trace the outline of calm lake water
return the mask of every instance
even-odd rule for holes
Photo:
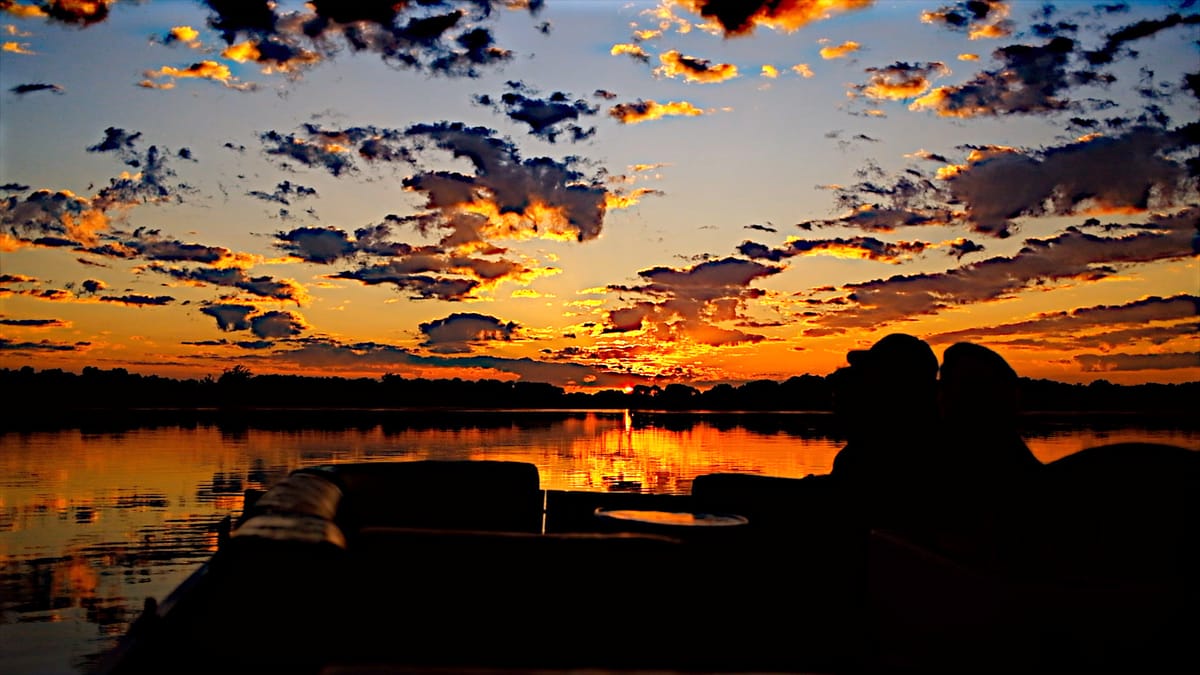
[[[828,472],[843,441],[827,432],[828,418],[818,414],[631,414],[620,411],[404,413],[393,410],[331,424],[312,417],[309,429],[281,423],[191,421],[144,427],[112,427],[0,433],[0,672],[13,675],[86,673],[139,613],[146,597],[163,598],[216,550],[218,522],[240,512],[246,488],[266,488],[299,467],[328,463],[429,459],[483,459],[528,461],[539,467],[543,488],[599,491],[632,486],[642,492],[684,494],[697,474],[731,471],[794,477]],[[1151,429],[1110,423],[1102,429],[1047,423],[1025,437],[1036,455],[1046,462],[1094,445],[1125,441],[1163,442],[1200,450],[1200,431],[1159,426]]]

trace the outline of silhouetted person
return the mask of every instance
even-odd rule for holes
[[[1020,392],[1018,375],[999,353],[978,344],[962,342],[951,345],[945,350],[938,383],[940,425],[932,495],[944,501],[944,506],[929,525],[942,548],[990,557],[996,518],[1006,517],[1028,489],[1029,482],[1043,466],[1019,435]]]
[[[855,350],[847,354],[848,367],[833,373],[835,409],[847,437],[847,443],[835,458],[831,475],[849,500],[852,508],[867,527],[899,527],[923,518],[929,506],[925,485],[931,480],[937,456],[932,442],[937,423],[936,395],[938,364],[936,356],[928,344],[912,335],[896,333],[883,337],[867,350]]]

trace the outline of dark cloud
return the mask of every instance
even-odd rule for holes
[[[965,238],[961,238],[949,243],[950,254],[959,259],[968,254],[985,251],[984,246]]]
[[[791,240],[782,246],[771,248],[748,240],[737,247],[740,254],[752,259],[763,259],[777,262],[796,256],[822,253],[845,258],[861,258],[896,263],[902,262],[925,251],[929,244],[922,242],[900,242],[890,243],[871,237],[860,237],[814,240]]]
[[[1043,239],[1027,239],[1023,248],[1011,257],[994,257],[943,272],[902,275],[843,286],[847,295],[827,301],[829,313],[813,319],[818,329],[805,332],[812,335],[869,327],[919,316],[935,314],[948,308],[1009,298],[1031,288],[1101,279],[1115,275],[1129,266],[1157,261],[1182,259],[1196,254],[1197,229],[1200,224],[1200,208],[1189,208],[1169,216],[1154,216],[1146,226],[1131,226],[1133,233],[1115,237],[1102,237],[1086,233],[1073,227],[1058,235]]]
[[[357,168],[355,157],[370,161],[390,162],[395,161],[412,161],[408,151],[402,144],[404,133],[398,130],[371,126],[340,129],[325,129],[311,123],[305,123],[298,134],[282,134],[272,130],[259,135],[267,155],[281,156],[298,162],[306,166],[323,168],[335,176],[351,173]]]
[[[275,191],[269,193],[255,190],[247,193],[247,195],[266,201],[274,202],[289,206],[292,198],[303,198],[317,195],[317,191],[313,188],[307,187],[302,185],[294,184],[288,180],[284,180],[276,185]]]
[[[250,326],[248,319],[249,315],[257,311],[256,307],[252,305],[230,304],[214,304],[200,308],[201,313],[214,317],[217,321],[218,328],[223,331],[230,331],[249,330]]]
[[[21,95],[42,91],[49,91],[57,94],[61,94],[65,91],[61,85],[44,83],[30,83],[26,84],[21,84],[10,88],[10,92]]]
[[[1172,353],[1157,353],[1135,354],[1122,353],[1097,355],[1093,354],[1083,354],[1073,357],[1085,372],[1137,371],[1146,370],[1168,370],[1200,367],[1200,352],[1176,352]]]
[[[168,262],[195,262],[209,264],[214,264],[234,257],[234,253],[227,248],[185,242],[162,237],[161,231],[156,229],[139,228],[131,233],[116,232],[105,237],[109,243],[87,249],[88,253],[110,257],[130,259],[138,258],[146,260]]]
[[[749,229],[756,230],[769,233],[775,233],[779,231],[777,229],[769,225],[764,225],[755,223],[744,226],[744,229]]]
[[[322,0],[308,4],[310,11],[277,12],[274,3],[213,0],[207,3],[213,12],[208,22],[243,60],[253,60],[265,68],[293,74],[347,48],[351,51],[375,53],[391,65],[422,70],[435,74],[474,77],[480,74],[479,69],[508,61],[513,53],[495,45],[491,31],[482,25],[495,7],[526,8],[532,15],[541,3],[522,3],[511,0],[424,0],[415,3],[372,0],[350,3]]]
[[[864,70],[871,76],[866,84],[854,86],[850,91],[852,95],[864,97],[875,100],[902,100],[914,98],[928,91],[934,78],[944,76],[950,72],[943,62],[934,62],[912,63],[898,61],[886,67],[872,67]]]
[[[1185,165],[1168,157],[1169,153],[1196,143],[1187,130],[1169,131],[1142,127],[1117,136],[1098,136],[1037,152],[1030,152],[1004,148],[975,150],[965,167],[956,167],[946,178],[946,186],[952,201],[965,205],[967,219],[976,232],[1006,235],[1014,219],[1024,216],[1071,215],[1084,208],[1114,209],[1131,208],[1141,210],[1170,203],[1195,192],[1194,180],[1190,182]]]
[[[260,338],[266,339],[271,338],[282,338],[300,335],[307,327],[299,316],[289,311],[269,311],[260,314],[256,314],[249,317],[250,329],[253,334]]]
[[[33,353],[40,352],[56,352],[83,351],[86,347],[91,346],[89,342],[64,343],[45,340],[34,342],[18,342],[8,338],[0,337],[0,351],[29,352]]]
[[[1121,28],[1108,35],[1104,45],[1099,49],[1085,52],[1084,56],[1092,65],[1104,65],[1112,62],[1121,48],[1126,43],[1150,37],[1161,31],[1178,26],[1191,26],[1200,24],[1200,14],[1181,15],[1177,13],[1173,13],[1160,19],[1148,19],[1139,21]]]
[[[31,187],[28,185],[10,182],[2,185],[0,185],[0,191],[15,192],[21,192],[26,191]]]
[[[129,132],[123,129],[116,127],[109,127],[105,129],[105,138],[96,144],[88,147],[87,152],[128,152],[132,150],[135,144],[142,136],[141,132]]]
[[[475,171],[474,175],[445,171],[423,172],[403,179],[404,188],[427,195],[426,207],[441,215],[435,225],[452,231],[443,241],[444,245],[459,245],[487,237],[520,238],[531,236],[574,239],[581,242],[596,238],[601,230],[610,194],[599,179],[589,180],[574,167],[575,159],[568,158],[560,162],[547,157],[523,159],[511,141],[497,137],[492,130],[481,127],[469,127],[460,123],[440,122],[411,126],[405,133],[421,147],[428,144],[470,161]]]
[[[359,250],[355,242],[350,240],[346,232],[335,228],[302,227],[286,232],[279,232],[275,235],[280,241],[277,246],[291,254],[310,262],[319,263],[330,263],[354,254]]]
[[[133,306],[161,306],[169,304],[175,301],[175,298],[171,296],[151,296],[139,294],[128,294],[119,296],[100,296],[96,299],[103,302]]]
[[[1009,8],[1007,0],[966,0],[934,10],[922,12],[922,21],[939,25],[948,29],[966,33],[973,39],[1000,37],[1012,34],[1013,24],[1008,18]]]
[[[420,324],[419,329],[426,338],[421,346],[426,347],[437,353],[463,353],[470,352],[473,346],[482,345],[490,341],[509,341],[514,338],[519,327],[515,322],[504,322],[496,317],[475,313],[455,313],[443,318]]]
[[[562,135],[575,142],[587,139],[595,133],[595,127],[584,128],[575,122],[582,116],[591,116],[596,114],[600,108],[582,99],[571,100],[571,95],[558,90],[543,98],[519,82],[509,81],[509,90],[497,98],[486,95],[478,95],[473,98],[477,104],[492,108],[506,115],[514,121],[528,125],[532,134],[553,143]]]
[[[70,325],[66,322],[59,319],[17,319],[0,317],[0,325],[22,327],[42,328],[63,327]]]
[[[735,258],[725,258],[700,263],[692,267],[683,269],[656,267],[639,272],[645,283],[634,287],[614,286],[608,290],[624,294],[637,293],[650,299],[608,312],[605,332],[625,332],[643,329],[655,340],[666,343],[686,341],[713,346],[718,346],[761,341],[763,336],[720,327],[720,323],[747,320],[744,312],[747,301],[763,296],[764,292],[750,287],[752,281],[781,272],[783,268]]]
[[[961,85],[939,87],[912,102],[910,109],[930,109],[942,116],[971,117],[984,115],[1031,114],[1062,110],[1068,107],[1068,100],[1059,98],[1059,93],[1088,76],[1071,73],[1066,69],[1076,42],[1066,37],[1055,37],[1041,46],[1012,45],[995,50],[992,56],[1003,64],[994,70],[980,72],[972,79]]]
[[[167,275],[183,281],[199,284],[207,284],[236,288],[257,296],[283,301],[291,301],[301,305],[308,295],[299,284],[290,280],[278,280],[269,276],[251,276],[242,268],[226,268],[216,269],[206,268],[192,269],[172,268],[155,263],[147,266],[148,270]]]
[[[506,358],[480,355],[472,356],[421,355],[400,347],[372,342],[344,343],[329,339],[301,338],[294,341],[295,349],[276,349],[269,357],[272,361],[289,363],[304,368],[375,370],[388,373],[403,372],[419,376],[431,376],[431,372],[440,369],[466,369],[512,374],[522,381],[544,382],[561,386],[623,386],[628,383],[645,381],[644,377],[609,368],[602,364],[544,362],[528,358]]]
[[[1080,341],[1089,340],[1083,333],[1092,329],[1125,325],[1138,326],[1150,333],[1164,331],[1163,322],[1193,319],[1200,315],[1200,296],[1181,294],[1170,297],[1150,296],[1120,305],[1100,305],[1059,312],[1044,313],[1025,321],[973,328],[932,335],[925,339],[934,344],[962,341],[977,341],[1019,335],[1032,335],[1041,338],[1067,338]],[[1107,340],[1108,344],[1122,344],[1120,336]],[[1169,337],[1181,337],[1186,335],[1168,333]],[[1074,344],[1076,349],[1084,345]]]
[[[846,11],[870,6],[874,0],[792,0],[788,1],[770,0],[677,0],[677,4],[684,6],[718,25],[727,37],[747,35],[753,32],[756,27],[763,26],[789,31],[795,30],[812,22],[824,19],[835,11]]]

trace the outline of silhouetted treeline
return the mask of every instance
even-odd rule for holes
[[[385,375],[379,378],[353,378],[288,375],[255,375],[244,366],[234,366],[217,377],[178,379],[133,373],[121,368],[109,370],[88,367],[78,374],[57,369],[36,370],[27,366],[20,369],[0,369],[0,387],[7,401],[8,417],[26,414],[55,415],[66,411],[152,409],[386,409],[411,408],[508,409],[616,409],[714,411],[832,411],[832,388],[825,377],[805,374],[782,381],[758,380],[738,385],[722,384],[704,390],[683,384],[634,387],[632,392],[611,389],[588,393],[567,391],[551,384],[494,380],[430,379]],[[1021,380],[1023,409],[1035,412],[1118,412],[1156,414],[1188,414],[1200,398],[1200,383],[1120,385],[1101,380],[1086,385],[1025,378]]]

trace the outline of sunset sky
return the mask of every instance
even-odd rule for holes
[[[1200,218],[1200,7],[1190,2],[1089,2],[798,0],[421,0],[336,2],[0,0],[0,368],[117,368],[181,378],[211,376],[240,363],[256,373],[520,379],[576,388],[683,382],[697,386],[833,372],[847,353],[893,331],[918,335],[940,352],[957,340],[983,343],[1004,354],[1022,376],[1073,382],[1175,382],[1200,380],[1198,225]]]

